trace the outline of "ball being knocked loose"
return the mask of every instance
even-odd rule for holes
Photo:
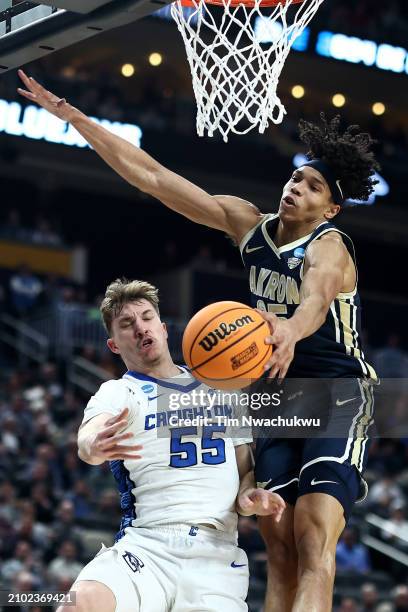
[[[230,301],[224,301],[208,305],[193,316],[185,329],[182,346],[185,361],[195,377],[205,383],[221,389],[236,389],[248,386],[252,381],[261,377],[264,372],[264,365],[272,355],[272,346],[265,344],[265,340],[270,334],[269,325],[256,310],[242,303]]]

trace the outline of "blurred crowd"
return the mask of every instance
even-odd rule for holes
[[[26,222],[21,219],[21,215],[18,209],[14,207],[3,211],[4,217],[1,221],[0,226],[0,239],[22,242],[39,246],[58,247],[62,246],[64,242],[62,235],[56,230],[55,225],[49,218],[42,215],[37,216],[33,224]]]

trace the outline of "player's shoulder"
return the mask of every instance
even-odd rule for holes
[[[143,397],[143,392],[137,383],[132,380],[125,377],[118,379],[112,379],[102,383],[97,394],[101,396],[113,398],[117,399],[119,397],[136,396],[139,398]]]
[[[347,252],[347,248],[341,231],[334,227],[327,230],[322,234],[317,236],[316,239],[311,242],[307,250],[306,254],[310,256],[315,254],[316,252],[320,252],[322,256],[327,252],[333,251],[341,252],[339,251]]]

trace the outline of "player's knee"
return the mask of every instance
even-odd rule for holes
[[[111,590],[105,585],[96,581],[80,581],[74,585],[72,589],[75,599],[75,604],[64,605],[58,608],[57,612],[115,612],[116,608],[116,600]]]
[[[276,542],[267,547],[268,569],[271,574],[278,578],[280,577],[287,582],[292,579],[296,582],[297,570],[297,553],[295,547],[288,544],[288,543],[281,541],[276,541]]]

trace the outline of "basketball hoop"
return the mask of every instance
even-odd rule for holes
[[[192,75],[193,88],[197,104],[197,134],[202,137],[206,132],[211,137],[218,130],[226,143],[229,133],[244,134],[257,127],[262,134],[271,122],[278,124],[282,122],[286,111],[277,94],[277,87],[284,64],[294,42],[302,33],[313,17],[324,0],[176,0],[171,6],[171,13],[183,38]],[[269,33],[269,42],[265,44],[259,34],[260,30]],[[188,13],[182,7],[192,7]]]

